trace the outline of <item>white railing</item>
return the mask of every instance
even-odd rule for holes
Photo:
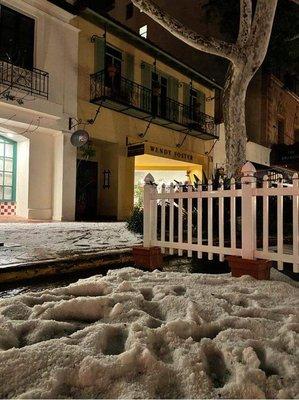
[[[150,173],[145,179],[144,194],[144,247],[159,246],[164,254],[167,249],[170,255],[176,251],[180,257],[185,251],[190,258],[193,252],[197,252],[198,258],[202,258],[204,253],[208,253],[208,259],[212,260],[214,255],[218,255],[221,262],[226,255],[240,256],[245,259],[259,259],[272,260],[277,262],[278,269],[283,269],[285,263],[293,264],[293,272],[299,273],[299,182],[297,172],[293,176],[292,185],[284,185],[282,179],[273,184],[266,175],[258,188],[254,165],[248,162],[242,167],[242,177],[240,183],[236,183],[234,179],[230,180],[229,189],[220,180],[219,187],[215,191],[210,180],[206,188],[199,183],[196,187],[182,185],[176,186],[172,184],[168,187],[163,186],[159,191]]]

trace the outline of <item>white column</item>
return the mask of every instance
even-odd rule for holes
[[[224,251],[224,197],[219,197],[219,207],[218,211],[219,215],[218,221],[219,227],[219,246],[222,251]],[[218,191],[223,191],[224,189],[224,184],[222,178],[221,180],[220,178]],[[219,260],[222,261],[224,261],[224,254],[220,254],[219,256]]]
[[[256,186],[256,179],[254,175],[256,170],[252,163],[248,162],[242,168],[242,176],[241,180],[242,186],[242,258],[247,259],[254,259],[254,252],[256,245],[256,198],[253,194],[253,190]]]
[[[54,155],[53,178],[53,220],[64,220],[71,221],[75,219],[76,175],[76,166],[77,150],[70,142],[70,133],[66,132],[61,132],[55,137],[54,146]]]
[[[28,218],[28,200],[29,178],[29,155],[30,143],[28,139],[24,138],[22,141],[17,143],[17,174],[16,197],[16,215],[24,218]]]
[[[213,199],[210,195],[210,197],[208,197],[208,241],[209,251],[213,245]],[[212,192],[213,190],[212,182],[210,179],[208,182],[208,192]],[[208,253],[208,260],[213,260],[213,254],[210,250]]]
[[[156,229],[156,224],[154,220],[155,218],[155,213],[152,206],[152,198],[154,194],[155,194],[157,190],[155,185],[153,176],[149,173],[144,180],[145,183],[144,188],[144,206],[143,229],[143,247],[150,247],[152,238],[155,234],[152,230]]]
[[[53,168],[54,136],[50,133],[41,133],[39,130],[27,136],[30,140],[29,147],[29,168],[28,191],[28,219],[48,220],[52,219],[53,208],[52,204],[53,186]]]

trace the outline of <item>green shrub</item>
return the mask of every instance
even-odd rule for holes
[[[127,228],[132,232],[143,235],[143,207],[137,206],[135,206],[133,210],[133,212],[131,216],[127,221]]]

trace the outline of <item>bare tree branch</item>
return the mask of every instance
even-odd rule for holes
[[[254,62],[253,68],[259,68],[265,57],[267,51],[270,38],[276,9],[278,0],[257,0],[257,3],[251,31],[251,36],[248,42],[248,55]]]
[[[133,0],[134,5],[149,16],[176,37],[196,49],[205,52],[225,58],[233,62],[237,62],[240,56],[239,49],[236,45],[221,41],[211,37],[207,37],[187,28],[180,22],[166,13],[150,0]]]
[[[291,38],[287,39],[284,40],[287,42],[289,42],[299,39],[299,34],[297,34]]]
[[[240,0],[240,14],[239,33],[237,43],[242,47],[245,45],[250,36],[252,20],[252,0]]]

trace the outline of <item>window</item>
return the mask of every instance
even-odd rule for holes
[[[28,69],[33,69],[34,38],[34,31],[35,23],[34,19],[28,17],[10,8],[0,5],[0,50],[1,58],[14,64],[15,65]]]
[[[106,45],[105,57],[106,75],[106,85],[107,87],[111,87],[113,85],[115,89],[116,88],[120,86],[121,81],[122,67],[122,52],[108,45]]]
[[[164,117],[166,116],[168,103],[167,102],[168,82],[167,78],[161,75],[160,73],[156,72],[152,72],[152,81],[151,85],[152,91],[152,110],[153,114],[159,114],[159,116]]]
[[[134,6],[132,2],[131,1],[128,5],[127,3],[126,10],[126,20],[131,19],[133,17],[134,11]]]
[[[114,66],[116,69],[116,73],[120,75],[121,74],[122,64],[122,52],[108,45],[106,45],[105,57],[105,61],[106,67],[107,68],[110,66]]]
[[[89,7],[89,8],[98,13],[108,13],[114,9],[115,7],[115,0],[100,0],[95,1],[91,1],[87,2]]]
[[[0,137],[0,201],[15,201],[15,190],[16,172],[15,168],[16,154],[16,143],[1,136]]]
[[[277,123],[278,139],[278,144],[284,144],[285,128],[285,121],[282,119],[278,119]]]
[[[189,100],[190,113],[189,117],[194,120],[197,121],[199,120],[200,116],[201,109],[200,94],[199,92],[191,88],[190,91],[190,102]]]
[[[143,26],[139,29],[139,33],[141,37],[146,38],[147,38],[148,31],[148,27],[149,26],[145,25]]]

